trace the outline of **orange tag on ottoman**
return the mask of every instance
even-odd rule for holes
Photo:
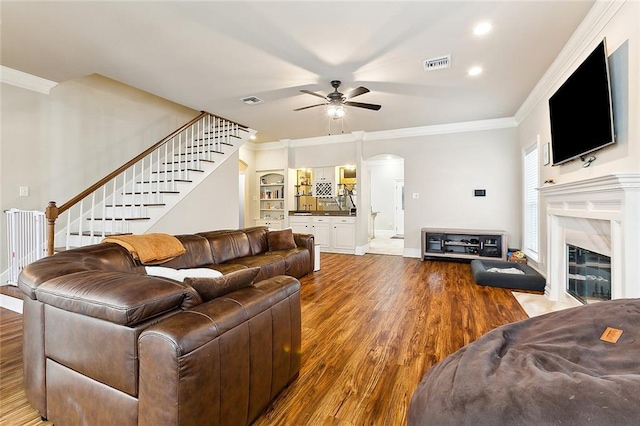
[[[623,330],[617,329],[608,326],[601,336],[600,339],[607,342],[616,344],[623,332]]]

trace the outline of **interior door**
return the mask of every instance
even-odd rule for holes
[[[404,179],[400,180],[396,180],[395,187],[395,195],[394,199],[395,209],[394,222],[395,235],[402,236],[404,235],[404,218],[405,202]]]

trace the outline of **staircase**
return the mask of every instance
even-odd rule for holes
[[[49,254],[59,250],[99,243],[106,236],[120,234],[141,234],[147,231],[190,192],[210,175],[248,139],[250,133],[247,127],[208,113],[204,112],[84,191],[59,207],[52,201],[46,210],[48,222],[48,237],[47,246]],[[57,218],[66,225],[56,232],[55,225]]]

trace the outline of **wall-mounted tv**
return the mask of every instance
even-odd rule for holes
[[[615,142],[614,137],[613,117],[608,63],[605,40],[603,40],[575,71],[569,77],[549,100],[549,107],[551,127],[551,140],[553,165],[558,165],[583,156]]]

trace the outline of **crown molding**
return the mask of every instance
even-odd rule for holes
[[[600,40],[600,35],[606,26],[627,1],[597,0],[563,48],[516,113],[515,118],[518,123],[522,123],[541,101],[548,99],[555,89],[563,82],[563,78],[572,70],[576,68],[585,55],[589,53],[589,49],[594,47]]]
[[[58,83],[17,70],[4,66],[0,66],[0,82],[33,91],[49,95],[51,89],[58,85]]]
[[[416,127],[372,132],[366,132],[364,136],[364,141],[395,139],[443,134],[459,133],[507,128],[513,128],[517,127],[517,123],[512,116],[507,118],[503,118],[463,122],[438,125]]]
[[[288,139],[275,142],[257,143],[246,142],[245,146],[255,151],[261,151],[286,148],[287,146],[291,148],[319,145],[350,143],[360,140],[364,141],[387,140],[433,135],[468,132],[517,127],[517,123],[514,117],[503,118],[437,125],[369,132],[361,131],[355,131],[348,134],[331,135],[309,138],[292,140]]]

